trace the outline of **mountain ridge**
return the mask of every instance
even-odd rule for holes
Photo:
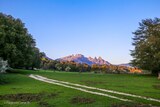
[[[99,65],[108,64],[106,65],[111,65],[111,63],[110,63],[107,61],[106,61],[100,57],[96,58],[98,57],[93,58],[91,57],[85,57],[84,55],[80,54],[74,54],[76,55],[73,54],[65,57],[64,57],[56,59],[56,60],[61,61],[73,61],[77,63],[84,63],[90,65],[96,64]]]

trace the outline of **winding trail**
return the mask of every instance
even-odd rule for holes
[[[34,79],[48,83],[49,83],[61,86],[74,89],[84,92],[92,94],[104,96],[115,99],[123,101],[134,102],[131,100],[122,98],[111,95],[105,93],[101,93],[103,92],[107,92],[109,93],[116,94],[126,96],[137,98],[138,98],[150,101],[159,102],[160,104],[160,99],[156,99],[148,97],[141,96],[127,93],[120,92],[111,90],[104,89],[100,88],[92,87],[84,85],[77,84],[63,81],[56,80],[52,79],[48,79],[48,78],[42,76],[36,75],[31,74],[30,76],[29,74],[29,77],[34,78]],[[86,89],[89,89],[101,91],[101,92],[100,92],[92,91]]]

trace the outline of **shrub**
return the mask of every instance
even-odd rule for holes
[[[8,65],[8,61],[4,61],[1,57],[0,60],[0,73],[5,73],[6,71],[9,67]]]
[[[68,65],[65,69],[65,71],[70,71],[71,69]]]

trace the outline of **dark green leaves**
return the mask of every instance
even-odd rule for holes
[[[134,59],[132,60],[132,64],[139,67],[143,69],[150,70],[154,72],[156,72],[160,71],[160,38],[160,19],[158,18],[153,18],[155,19],[150,19],[142,20],[141,24],[140,22],[139,24],[139,28],[134,32],[132,33],[135,35],[133,39],[133,44],[135,47],[135,49],[131,51],[131,55],[132,55]]]
[[[4,60],[8,60],[10,66],[14,68],[24,67],[28,68],[29,67],[33,67],[33,65],[37,65],[35,61],[38,59],[35,60],[35,55],[39,54],[39,52],[38,48],[35,47],[36,43],[31,34],[29,34],[27,28],[25,28],[24,24],[20,19],[16,19],[9,15],[6,15],[2,13],[0,13],[0,58],[1,56]],[[34,63],[33,61],[34,59]],[[36,50],[38,51],[35,51]],[[39,62],[38,63],[39,65]]]

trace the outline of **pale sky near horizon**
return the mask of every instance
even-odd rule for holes
[[[138,23],[143,19],[149,18],[160,17],[160,0],[0,0],[0,12],[10,15],[16,18],[20,18],[24,22],[26,27],[36,40],[37,46],[40,50],[46,53],[48,57],[54,59],[65,56],[73,54],[82,54],[86,56],[96,57],[100,56],[111,63],[114,64],[128,63],[132,58],[129,51],[133,49],[132,43],[133,33],[138,27]]]

